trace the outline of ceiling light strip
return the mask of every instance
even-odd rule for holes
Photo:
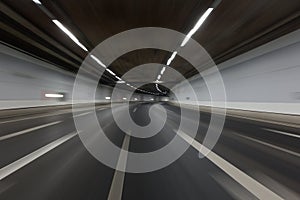
[[[51,20],[53,21],[53,23],[57,25],[69,38],[85,51],[88,52],[88,50],[84,45],[80,43],[78,39],[65,27],[62,23],[55,19]]]

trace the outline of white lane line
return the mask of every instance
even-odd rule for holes
[[[293,137],[300,138],[300,135],[290,133],[277,130],[265,128],[262,128],[262,129],[276,133],[284,135]]]
[[[42,156],[60,145],[74,137],[76,134],[77,136],[77,132],[72,132],[52,142],[47,145],[42,147],[23,157],[4,167],[0,169],[0,180],[1,180],[15,172],[25,166]]]
[[[273,200],[282,199],[281,197],[248,175],[236,167],[219,156],[212,151],[211,151],[189,136],[183,132],[179,131],[176,133],[181,137],[198,151],[203,154],[212,162],[232,178],[255,196],[260,199],[271,199]],[[208,154],[206,153],[209,152]]]
[[[0,137],[0,141],[1,141],[14,137],[21,135],[37,130],[47,127],[54,125],[55,125],[62,122],[63,121],[57,121],[55,122],[54,122],[42,125],[27,129],[13,133],[5,135]]]
[[[244,138],[250,140],[254,142],[256,142],[263,145],[270,147],[277,150],[282,151],[289,154],[299,157],[300,157],[300,153],[294,152],[284,148],[276,146],[272,144],[258,140],[250,137],[234,133],[231,134],[235,134],[233,135]]]
[[[126,134],[123,141],[122,148],[116,168],[112,182],[108,197],[107,199],[110,200],[120,200],[122,199],[123,185],[124,185],[125,173],[127,161],[128,152],[130,140],[130,136]]]
[[[33,119],[44,117],[56,116],[66,114],[74,112],[72,111],[74,110],[70,110],[66,111],[61,111],[57,113],[45,115],[41,115],[30,117],[26,117],[24,118],[11,120],[1,121],[0,124],[11,123],[21,121]],[[78,109],[77,112],[79,112],[87,110],[88,109]],[[99,108],[101,109],[97,109],[99,110],[106,109],[104,108]]]
[[[91,111],[89,112],[87,112],[73,116],[76,117],[83,116],[89,114],[93,112]]]
[[[0,124],[10,123],[15,122],[22,121],[26,120],[39,118],[44,117],[56,116],[59,115],[66,114],[67,112],[65,113],[60,113],[45,115],[41,115],[32,117],[20,118],[22,119],[9,120],[0,122]]]

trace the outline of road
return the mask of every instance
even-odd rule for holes
[[[201,112],[200,126],[195,141],[180,158],[165,168],[153,172],[137,174],[131,173],[122,173],[108,167],[96,160],[85,148],[77,135],[71,111],[52,110],[44,113],[23,115],[0,120],[0,200],[23,199],[37,200],[46,199],[64,200],[121,199],[129,200],[136,199],[173,199],[282,199],[299,199],[300,189],[300,160],[299,129],[295,128],[231,117],[226,118],[224,130],[212,152],[205,158],[199,158],[199,148],[207,130],[210,118],[210,113]],[[180,117],[180,108],[166,104],[161,104],[167,112],[167,122],[163,129],[156,135],[147,139],[128,137],[128,150],[135,152],[146,152],[161,148],[169,142],[175,135]],[[110,106],[99,106],[97,110],[97,115],[106,135],[119,147],[124,147],[125,134],[119,129],[113,119]],[[152,103],[136,103],[131,105],[130,113],[134,121],[141,126],[149,123],[148,111]],[[92,113],[83,109],[75,115],[85,118]],[[187,133],[181,133],[182,138],[186,143],[190,139]],[[187,112],[196,112],[191,109]]]

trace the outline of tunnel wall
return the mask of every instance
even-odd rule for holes
[[[52,105],[60,105],[72,103],[72,91],[75,78],[74,74],[62,70],[57,67],[20,52],[1,44],[0,49],[0,109],[30,107]],[[100,86],[96,94],[96,101],[101,102],[108,102],[105,99],[106,96],[111,96],[112,88],[105,86]],[[63,99],[53,99],[45,97],[45,93],[62,93],[66,97]],[[82,90],[82,103],[84,99],[92,95],[87,88],[86,90]],[[90,88],[90,83],[86,80],[83,87]]]
[[[275,40],[246,53],[218,65],[224,82],[227,98],[227,108],[249,110],[293,114],[300,114],[300,31],[296,31],[292,33]],[[189,80],[197,94],[200,105],[210,105],[210,96],[204,81],[198,74]],[[196,104],[195,100],[190,97],[191,95],[187,93],[186,84],[180,83],[172,89],[178,93],[178,98],[182,103],[191,104]],[[213,80],[217,77],[213,75],[208,78]]]

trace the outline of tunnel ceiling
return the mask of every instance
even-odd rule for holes
[[[126,30],[141,27],[162,27],[172,29],[186,34],[192,28],[199,18],[211,4],[213,0],[128,0],[124,1],[118,0],[41,0],[43,6],[70,30],[90,51],[101,42],[109,37]],[[229,59],[299,28],[300,24],[300,0],[285,1],[281,0],[223,0],[193,37],[197,41],[206,49],[217,64]],[[6,44],[15,47],[64,69],[75,73],[87,54],[71,40],[59,29],[55,25],[42,9],[30,0],[15,1],[11,0],[2,0],[0,4],[1,8],[1,41]],[[130,53],[121,57],[108,67],[118,75],[121,76],[135,66],[152,61],[165,63],[171,53],[152,49],[148,49]],[[196,74],[195,70],[181,58],[175,60],[172,66],[187,78]],[[110,74],[105,74],[101,81],[106,84],[114,85],[115,81]],[[148,86],[148,90],[155,90],[154,86]]]

